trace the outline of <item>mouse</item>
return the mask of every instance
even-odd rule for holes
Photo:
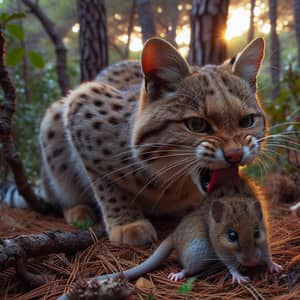
[[[176,228],[158,247],[150,257],[140,264],[128,270],[96,277],[100,280],[117,277],[121,274],[129,280],[135,279],[159,267],[170,254],[172,250],[176,251],[180,262],[183,268],[180,272],[168,274],[168,278],[173,281],[177,281],[200,272],[217,260],[221,261],[228,269],[234,283],[244,283],[250,281],[248,277],[241,274],[238,270],[240,266],[254,267],[260,264],[266,264],[270,272],[279,272],[283,267],[272,260],[269,243],[267,223],[267,211],[264,200],[253,181],[239,174],[238,167],[233,167],[214,171],[209,184],[207,198],[201,206],[184,217]]]

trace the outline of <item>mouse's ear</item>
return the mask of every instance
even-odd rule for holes
[[[261,221],[263,219],[263,215],[262,208],[260,202],[256,201],[255,201],[254,205],[254,209],[256,214],[257,215],[259,220]]]
[[[220,223],[222,219],[226,209],[225,204],[217,200],[215,201],[213,201],[211,208],[212,217],[216,223]]]

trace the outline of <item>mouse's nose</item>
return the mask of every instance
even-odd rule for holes
[[[224,157],[228,163],[233,164],[238,164],[242,159],[243,153],[243,149],[241,148],[237,148],[239,149],[233,149],[227,150],[222,153],[224,153]]]

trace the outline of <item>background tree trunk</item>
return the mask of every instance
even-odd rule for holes
[[[140,23],[142,31],[142,39],[144,43],[147,39],[148,39],[156,35],[156,30],[155,26],[153,10],[152,5],[152,1],[150,0],[137,0],[137,9],[140,21]]]
[[[125,47],[124,56],[125,59],[127,59],[129,58],[130,44],[131,40],[131,36],[133,29],[134,24],[134,20],[136,9],[136,0],[132,0],[132,4],[131,7],[129,20],[128,27],[128,33],[127,31],[128,38],[127,43]]]
[[[25,102],[28,103],[30,102],[31,94],[30,95],[29,85],[28,58],[26,52],[27,52],[26,43],[24,39],[23,38],[20,42],[20,46],[25,50],[25,54],[23,58],[22,71],[22,75],[24,91]],[[22,11],[22,9],[21,0],[18,0],[17,3],[17,7],[18,11]],[[22,18],[18,20],[18,22],[19,26],[24,30],[23,22]]]
[[[31,0],[22,0],[25,5],[30,8],[31,12],[38,18],[53,43],[55,48],[56,60],[56,69],[58,81],[59,85],[61,89],[62,95],[66,95],[70,88],[70,80],[67,71],[67,50],[63,42],[62,38],[57,31],[53,22],[49,18],[36,3]]]
[[[249,22],[248,39],[247,38],[248,42],[248,43],[254,39],[254,11],[256,3],[256,0],[251,0],[250,7],[250,17]]]
[[[77,0],[77,7],[78,19],[80,26],[79,40],[80,56],[81,81],[93,80],[100,71],[108,65],[108,40],[106,22],[106,9],[104,0]]]
[[[207,64],[218,64],[225,60],[226,56],[226,45],[224,37],[228,12],[229,0],[193,0],[192,4],[191,19],[191,36],[189,58],[189,63],[201,66]]]
[[[278,36],[276,27],[277,23],[277,0],[269,0],[269,15],[271,28],[270,35],[270,69],[272,86],[271,95],[271,99],[273,100],[279,96],[280,92],[280,87],[279,83],[280,79],[280,45],[279,38]]]
[[[294,14],[295,28],[296,32],[297,48],[298,52],[297,53],[297,62],[299,69],[300,67],[300,0],[294,0]]]
[[[39,20],[53,43],[55,48],[56,60],[56,70],[58,83],[60,87],[63,96],[65,96],[68,92],[71,86],[69,76],[67,72],[67,50],[63,42],[62,38],[57,31],[54,24],[35,2],[31,0],[22,0],[25,5],[29,7],[31,11]]]

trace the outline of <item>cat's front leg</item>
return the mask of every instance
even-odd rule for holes
[[[147,244],[156,240],[157,236],[156,231],[150,221],[144,218],[144,216],[142,212],[127,192],[123,191],[117,184],[110,182],[101,182],[96,186],[97,196],[102,210],[103,218],[110,241],[129,244],[138,246]]]

